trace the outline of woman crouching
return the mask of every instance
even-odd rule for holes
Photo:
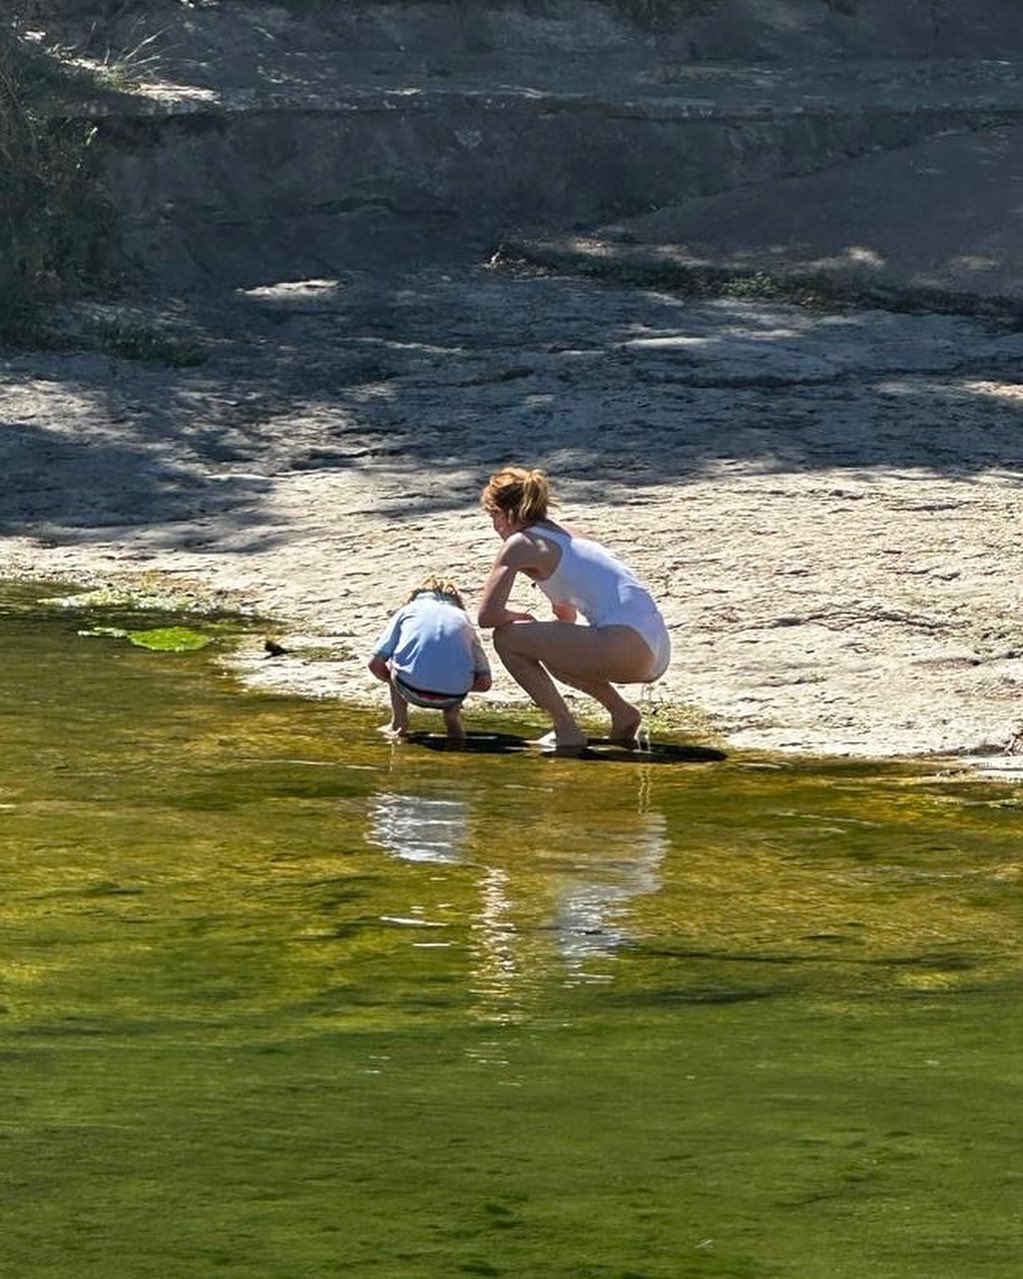
[[[495,472],[482,492],[481,502],[503,543],[483,589],[477,623],[493,630],[494,647],[508,672],[553,722],[553,746],[562,753],[579,753],[588,741],[554,683],[554,678],[595,698],[611,715],[610,739],[632,747],[642,722],[639,710],[621,696],[611,683],[647,683],[659,679],[670,661],[670,639],[665,621],[652,597],[630,569],[600,543],[552,520],[548,512],[552,497],[545,472],[511,467]],[[555,621],[539,621],[530,613],[509,609],[508,602],[517,575],[529,577],[550,600]],[[576,624],[581,616],[589,625]]]

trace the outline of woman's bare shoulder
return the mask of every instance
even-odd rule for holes
[[[582,540],[599,543],[600,539],[590,532],[575,525],[548,520],[545,525],[540,527],[536,530],[542,534],[545,527],[565,537],[575,540]]]
[[[514,567],[522,567],[538,563],[545,553],[545,545],[533,530],[522,530],[511,534],[504,542],[498,557],[498,561]]]

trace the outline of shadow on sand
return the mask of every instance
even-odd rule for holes
[[[558,758],[651,764],[720,762],[727,758],[726,752],[713,748],[687,744],[658,742],[646,744],[642,748],[628,749],[605,738],[591,738],[586,749],[577,756],[557,756]],[[436,751],[453,751],[486,754],[555,754],[543,751],[527,739],[515,734],[497,732],[469,731],[463,741],[452,740],[441,734],[420,731],[411,733],[406,740],[412,744]]]

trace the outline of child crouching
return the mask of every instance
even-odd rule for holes
[[[441,711],[449,739],[465,739],[460,708],[468,691],[489,691],[492,682],[489,663],[476,630],[468,618],[460,593],[452,582],[430,575],[411,593],[403,607],[394,614],[376,644],[368,668],[374,676],[389,685],[392,712],[391,721],[381,730],[394,736],[406,736],[409,728],[408,705]]]

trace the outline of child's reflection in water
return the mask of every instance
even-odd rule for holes
[[[469,827],[469,808],[461,801],[395,793],[385,793],[371,796],[369,840],[404,860],[418,862],[453,863],[461,861]]]

